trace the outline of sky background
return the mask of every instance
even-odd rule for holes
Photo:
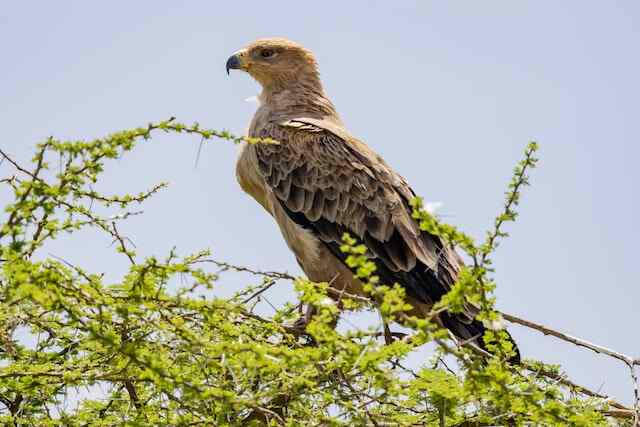
[[[378,151],[428,201],[443,201],[442,218],[481,238],[501,207],[505,186],[528,140],[539,140],[541,162],[523,196],[518,223],[507,227],[512,236],[501,245],[495,256],[498,308],[640,358],[638,252],[640,98],[640,1],[544,1],[378,1],[323,2],[321,7],[297,2],[113,1],[6,2],[0,12],[0,146],[18,160],[29,160],[35,144],[51,134],[61,138],[92,138],[174,116],[186,122],[243,134],[256,106],[243,100],[258,93],[258,85],[242,73],[224,73],[227,56],[257,37],[282,36],[298,41],[316,53],[325,87],[350,131]],[[238,148],[221,141],[206,145],[195,168],[198,139],[176,135],[159,137],[140,146],[124,159],[109,164],[100,188],[109,193],[142,191],[163,180],[172,185],[145,205],[145,213],[119,227],[135,241],[141,255],[164,255],[175,245],[183,255],[209,246],[219,259],[255,267],[301,273],[272,219],[236,184],[234,169]],[[510,329],[524,356],[561,364],[575,381],[629,403],[633,392],[626,367],[621,363],[512,324]],[[81,238],[61,239],[46,250],[75,263],[117,277],[127,264],[114,255],[108,238],[91,232]],[[221,280],[221,292],[230,292],[257,279],[235,276]],[[284,284],[268,295],[277,302],[292,298],[290,286]],[[348,315],[349,322],[366,321],[368,314]],[[10,202],[9,193],[0,189],[0,205]],[[0,176],[10,174],[7,162],[0,166]]]

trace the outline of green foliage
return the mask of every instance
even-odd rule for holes
[[[0,233],[0,423],[17,426],[270,425],[430,425],[441,426],[494,424],[577,425],[605,425],[603,402],[568,391],[557,380],[541,374],[553,368],[539,364],[532,371],[505,363],[511,354],[510,344],[498,328],[484,337],[495,355],[479,354],[478,349],[456,345],[433,319],[442,310],[461,310],[465,304],[477,304],[482,319],[492,326],[502,323],[493,308],[490,256],[503,236],[503,223],[514,220],[521,187],[527,183],[527,170],[535,164],[535,143],[530,144],[510,183],[504,211],[480,246],[470,237],[425,212],[419,199],[414,201],[415,215],[423,230],[441,236],[467,253],[473,261],[450,293],[433,308],[433,316],[423,319],[409,317],[402,287],[380,283],[362,245],[346,235],[343,250],[349,254],[348,264],[365,284],[373,302],[344,293],[340,305],[350,309],[378,309],[387,323],[398,322],[410,328],[410,334],[386,343],[377,329],[336,330],[333,326],[339,309],[327,294],[332,291],[330,284],[295,280],[301,301],[316,308],[316,314],[302,335],[287,325],[295,319],[295,307],[281,306],[272,318],[261,317],[252,311],[256,297],[286,276],[266,272],[263,284],[245,289],[228,298],[215,297],[210,290],[224,286],[224,273],[213,273],[208,252],[141,259],[116,226],[134,213],[130,208],[145,201],[166,186],[162,183],[140,194],[106,195],[92,190],[109,160],[120,158],[158,131],[195,134],[206,140],[216,138],[237,142],[268,143],[168,120],[90,141],[61,141],[51,138],[39,145],[30,170],[1,153],[17,172],[1,182],[13,189],[14,201],[6,207]],[[101,274],[41,253],[46,243],[62,235],[91,227],[106,234],[129,265],[128,272],[114,282],[106,282]],[[403,359],[427,342],[435,345],[433,358],[416,371],[403,366]],[[105,392],[82,398],[70,408],[62,405],[67,395],[99,384]],[[20,333],[39,338],[31,346],[18,340]],[[116,215],[100,216],[98,207],[118,208]],[[460,366],[452,371],[444,363],[445,356]],[[49,167],[56,159],[61,166],[57,174]]]

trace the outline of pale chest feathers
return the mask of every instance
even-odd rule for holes
[[[236,178],[242,190],[251,196],[263,206],[268,212],[272,213],[272,209],[267,198],[267,189],[264,180],[260,174],[257,165],[256,153],[248,143],[244,142],[241,145],[240,150],[236,164]]]
[[[243,143],[236,165],[236,176],[241,188],[263,206],[266,211],[270,213],[277,223],[288,246],[296,255],[301,265],[312,265],[317,263],[319,256],[319,247],[320,241],[308,230],[301,227],[290,219],[266,184],[258,169],[256,153],[251,145]]]
[[[267,211],[271,213],[271,207],[267,205],[266,194],[266,187],[263,179],[260,175],[257,166],[257,160],[255,152],[248,143],[244,142],[240,144],[240,149],[236,164],[236,176],[237,180],[244,192],[250,195],[260,203]],[[259,123],[264,123],[269,114],[262,101],[262,95],[247,98],[246,102],[256,102],[258,106],[245,134],[250,137],[256,136],[256,128]]]

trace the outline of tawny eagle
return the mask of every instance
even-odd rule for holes
[[[412,315],[425,316],[433,304],[449,291],[456,280],[463,261],[453,248],[438,237],[420,230],[417,222],[412,217],[410,202],[416,195],[405,180],[370,148],[347,131],[334,106],[323,90],[316,61],[312,53],[298,44],[285,39],[271,38],[257,40],[232,55],[226,63],[227,73],[231,69],[245,70],[262,86],[258,108],[249,126],[248,136],[275,139],[279,144],[248,144],[243,147],[237,163],[237,178],[242,189],[262,205],[276,221],[286,242],[309,279],[318,282],[331,282],[333,289],[363,296],[362,284],[345,264],[346,255],[340,250],[343,233],[350,233],[364,244],[377,267],[376,273],[384,284],[398,283],[405,288],[408,302],[413,306]],[[439,321],[461,340],[475,341],[480,347],[484,347],[481,337],[485,329],[482,323],[474,318],[478,311],[471,305],[462,313],[440,313]]]

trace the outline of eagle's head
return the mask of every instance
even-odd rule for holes
[[[320,86],[319,75],[316,60],[311,52],[295,42],[282,38],[267,38],[254,41],[244,48],[237,51],[226,61],[226,70],[237,69],[247,72],[268,91],[287,89],[290,85],[302,83],[312,86],[316,85]]]

